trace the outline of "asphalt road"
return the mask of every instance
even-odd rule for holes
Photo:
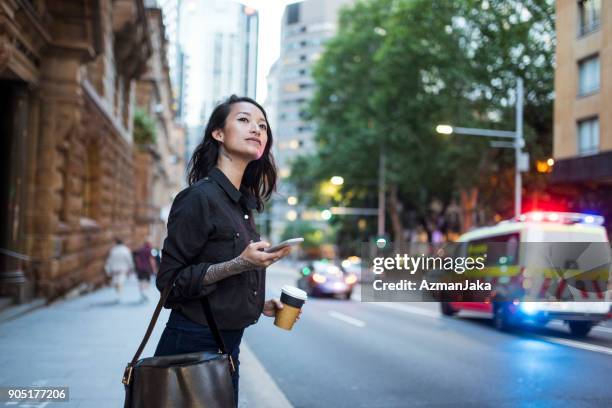
[[[436,303],[361,303],[358,294],[350,301],[327,299],[310,299],[304,307],[303,316],[291,332],[282,331],[273,325],[271,319],[248,329],[245,336],[249,346],[289,400],[296,407],[405,407],[409,406],[536,407],[595,407],[612,406],[612,329],[608,326],[593,330],[588,339],[579,340],[571,337],[565,327],[559,324],[552,324],[543,329],[531,328],[512,333],[497,332],[488,321],[467,317],[449,318],[441,316]],[[278,296],[281,284],[295,284],[296,273],[292,268],[271,267],[268,274],[268,295]]]

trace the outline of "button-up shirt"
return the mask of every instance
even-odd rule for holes
[[[165,307],[179,310],[193,321],[206,325],[206,321],[201,304],[201,298],[207,295],[215,318],[220,330],[241,329],[257,322],[263,310],[265,289],[265,267],[249,270],[208,285],[204,284],[203,279],[210,265],[227,261],[237,257],[251,241],[259,241],[260,237],[255,228],[252,215],[256,202],[253,196],[244,189],[237,190],[222,171],[215,167],[209,175],[180,192],[173,201],[168,221],[168,233],[163,245],[161,262],[156,285],[160,291],[176,277]]]

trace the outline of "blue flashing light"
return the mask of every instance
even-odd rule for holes
[[[537,314],[538,313],[538,309],[536,304],[532,302],[521,302],[519,307],[522,313],[526,315],[532,316]]]

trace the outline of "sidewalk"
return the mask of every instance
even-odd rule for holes
[[[0,324],[0,367],[0,387],[60,386],[69,388],[70,401],[66,403],[12,404],[0,402],[0,407],[56,407],[101,408],[122,407],[124,394],[121,378],[125,365],[131,358],[141,340],[158,299],[158,293],[153,287],[149,291],[151,300],[147,303],[140,303],[137,284],[133,277],[127,282],[121,303],[115,303],[115,292],[108,287],[81,297],[55,303],[12,320]],[[244,341],[241,347],[240,407],[291,407],[289,403]],[[152,355],[170,312],[164,309],[142,357]]]

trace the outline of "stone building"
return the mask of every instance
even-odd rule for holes
[[[157,8],[150,8],[146,10],[152,48],[152,54],[149,59],[146,72],[136,83],[136,106],[155,122],[156,142],[140,146],[135,151],[134,161],[136,174],[135,185],[136,198],[135,239],[140,243],[149,240],[156,247],[161,247],[166,233],[166,220],[164,214],[168,213],[173,197],[185,183],[184,168],[185,170],[184,155],[185,131],[175,120],[175,114],[172,107],[173,100],[170,74],[167,55],[167,42],[163,23],[161,10]]]
[[[79,285],[96,286],[104,281],[103,264],[114,237],[121,237],[133,248],[148,231],[140,229],[142,208],[136,190],[142,183],[135,173],[141,160],[132,140],[132,119],[136,96],[136,82],[150,71],[149,60],[154,51],[150,30],[151,13],[146,12],[143,0],[0,0],[0,80],[1,164],[0,296],[23,301],[37,295],[52,299]],[[169,92],[164,84],[161,94]],[[164,106],[166,97],[158,98]]]

